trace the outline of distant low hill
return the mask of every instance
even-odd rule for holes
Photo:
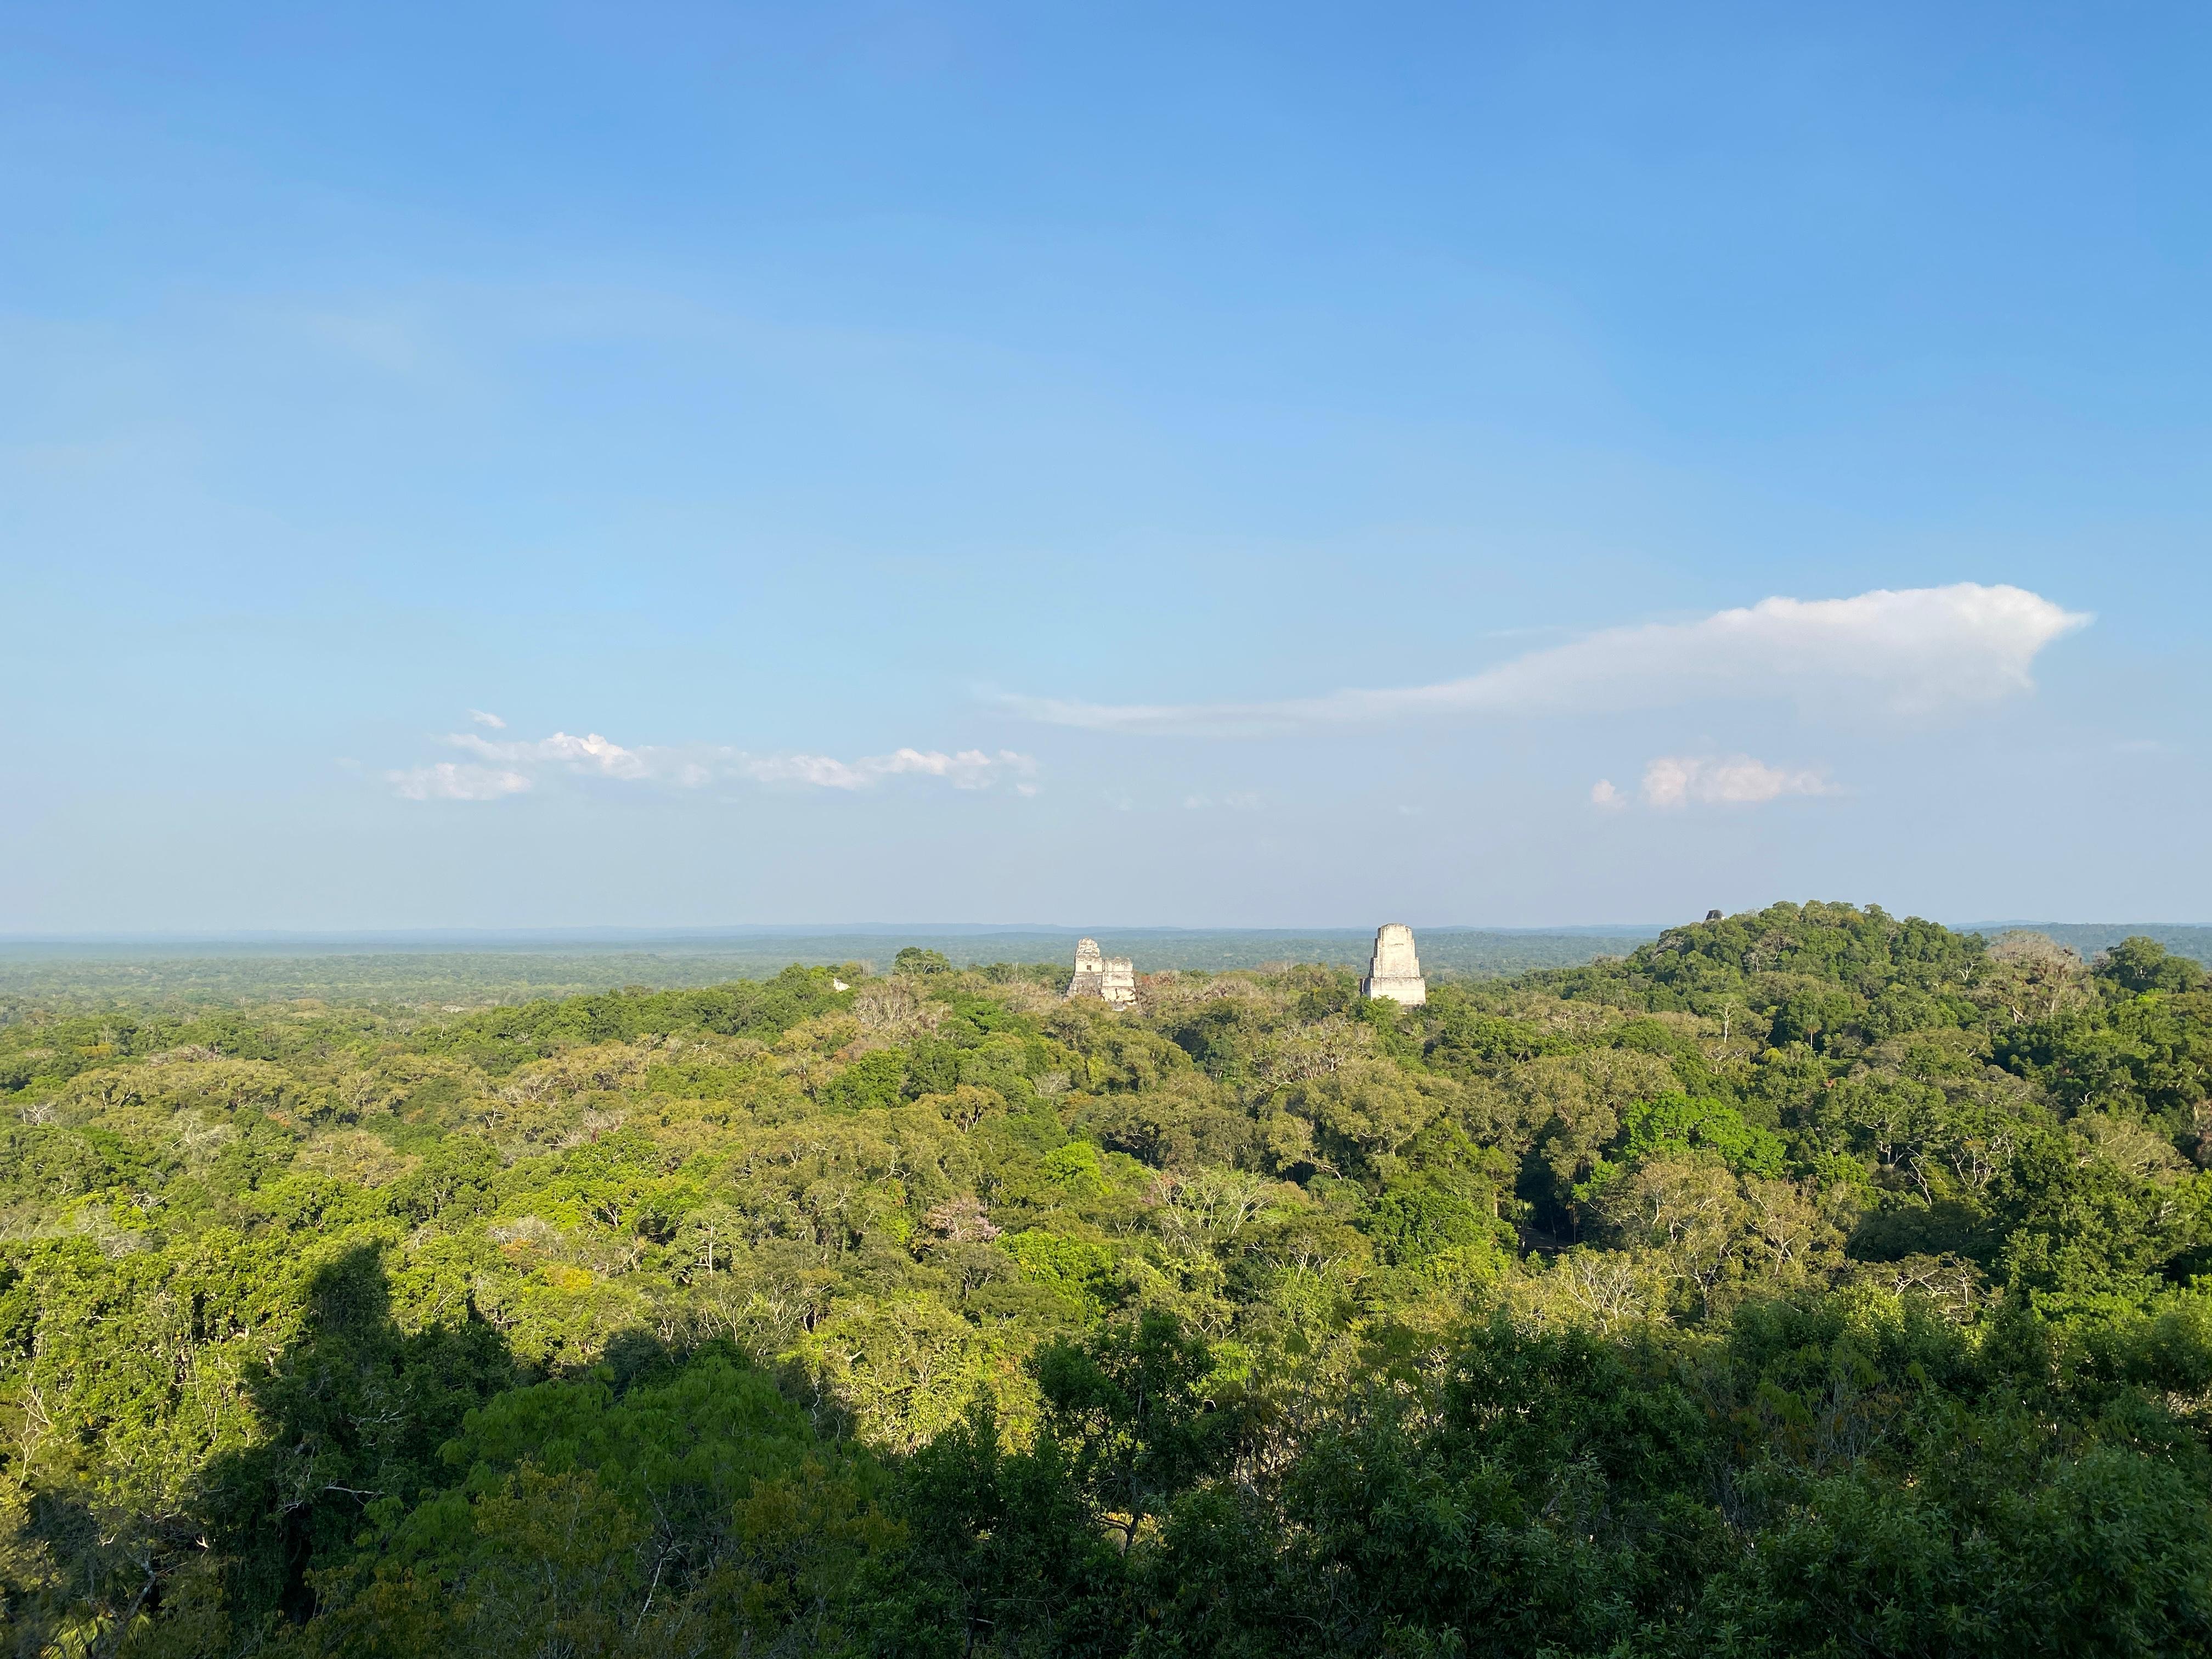
[[[676,988],[771,975],[787,965],[854,963],[885,969],[902,947],[938,950],[957,964],[1070,960],[1079,931],[1061,928],[989,929],[966,928],[804,932],[778,929],[663,934],[383,936],[371,939],[0,942],[0,998],[125,1002],[314,998],[326,1000],[480,1003],[641,985]],[[1363,966],[1372,945],[1372,930],[1206,930],[1097,928],[1096,935],[1113,954],[1132,956],[1139,971],[1244,968],[1293,961]],[[1540,931],[1431,928],[1419,934],[1424,967],[1435,975],[1492,977],[1626,954],[1657,934],[1657,928]]]
[[[355,939],[279,937],[149,940],[0,941],[0,1001],[200,1002],[308,998],[331,1001],[473,1005],[641,985],[669,988],[771,975],[788,965],[855,963],[883,969],[907,945],[939,951],[954,963],[1058,962],[1072,958],[1076,928],[946,926],[913,928],[759,928],[658,933],[388,934]],[[1092,931],[1111,954],[1131,956],[1139,971],[1249,968],[1290,961],[1364,966],[1374,937],[1369,929],[1196,929],[1100,927]],[[1658,935],[1657,927],[1543,930],[1418,927],[1423,967],[1438,977],[1492,978],[1623,955]],[[2173,951],[2212,967],[2212,927],[2163,924],[1981,922],[1963,928],[1990,936],[2018,927],[2035,930],[2089,957],[2132,934],[2149,935]]]
[[[1984,922],[1964,926],[1960,931],[1977,932],[1991,938],[2007,931],[2022,930],[2040,933],[2088,958],[2131,936],[2148,936],[2172,951],[2212,968],[2212,926],[2140,923]]]

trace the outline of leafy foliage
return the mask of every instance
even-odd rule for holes
[[[798,968],[758,982],[606,992],[448,1014],[310,1003],[20,1007],[0,1030],[0,1595],[13,1650],[27,1654],[1733,1654],[2196,1653],[2212,1645],[2212,988],[2196,964],[2133,939],[2090,963],[2036,935],[1985,940],[1851,905],[1806,904],[1677,928],[1617,961],[1438,987],[1425,1009],[1364,1001],[1342,968],[1152,975],[1129,1014],[1060,999],[1057,972],[908,951],[889,975]]]

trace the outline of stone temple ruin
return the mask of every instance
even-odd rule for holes
[[[1407,1006],[1423,1006],[1426,1001],[1425,984],[1416,951],[1413,931],[1405,924],[1391,923],[1378,928],[1369,973],[1361,981],[1361,994],[1369,999],[1388,998]]]
[[[1087,997],[1098,998],[1115,1009],[1132,1007],[1137,1000],[1133,960],[1126,957],[1104,958],[1096,940],[1085,938],[1077,943],[1073,976],[1065,994],[1067,1000]]]

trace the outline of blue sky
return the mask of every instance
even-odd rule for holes
[[[0,933],[954,920],[1227,925],[1646,922],[1787,897],[1841,896],[1948,918],[2212,920],[2207,754],[2212,407],[2211,20],[2196,7],[688,6],[0,6]]]

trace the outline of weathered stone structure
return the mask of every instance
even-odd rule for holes
[[[1066,998],[1097,997],[1117,1010],[1133,1006],[1137,998],[1132,958],[1104,958],[1096,940],[1085,938],[1077,943],[1073,977],[1066,993]]]
[[[1361,982],[1361,994],[1369,999],[1389,998],[1407,1006],[1423,1006],[1426,1000],[1425,986],[1410,927],[1393,922],[1378,929],[1369,974]]]

